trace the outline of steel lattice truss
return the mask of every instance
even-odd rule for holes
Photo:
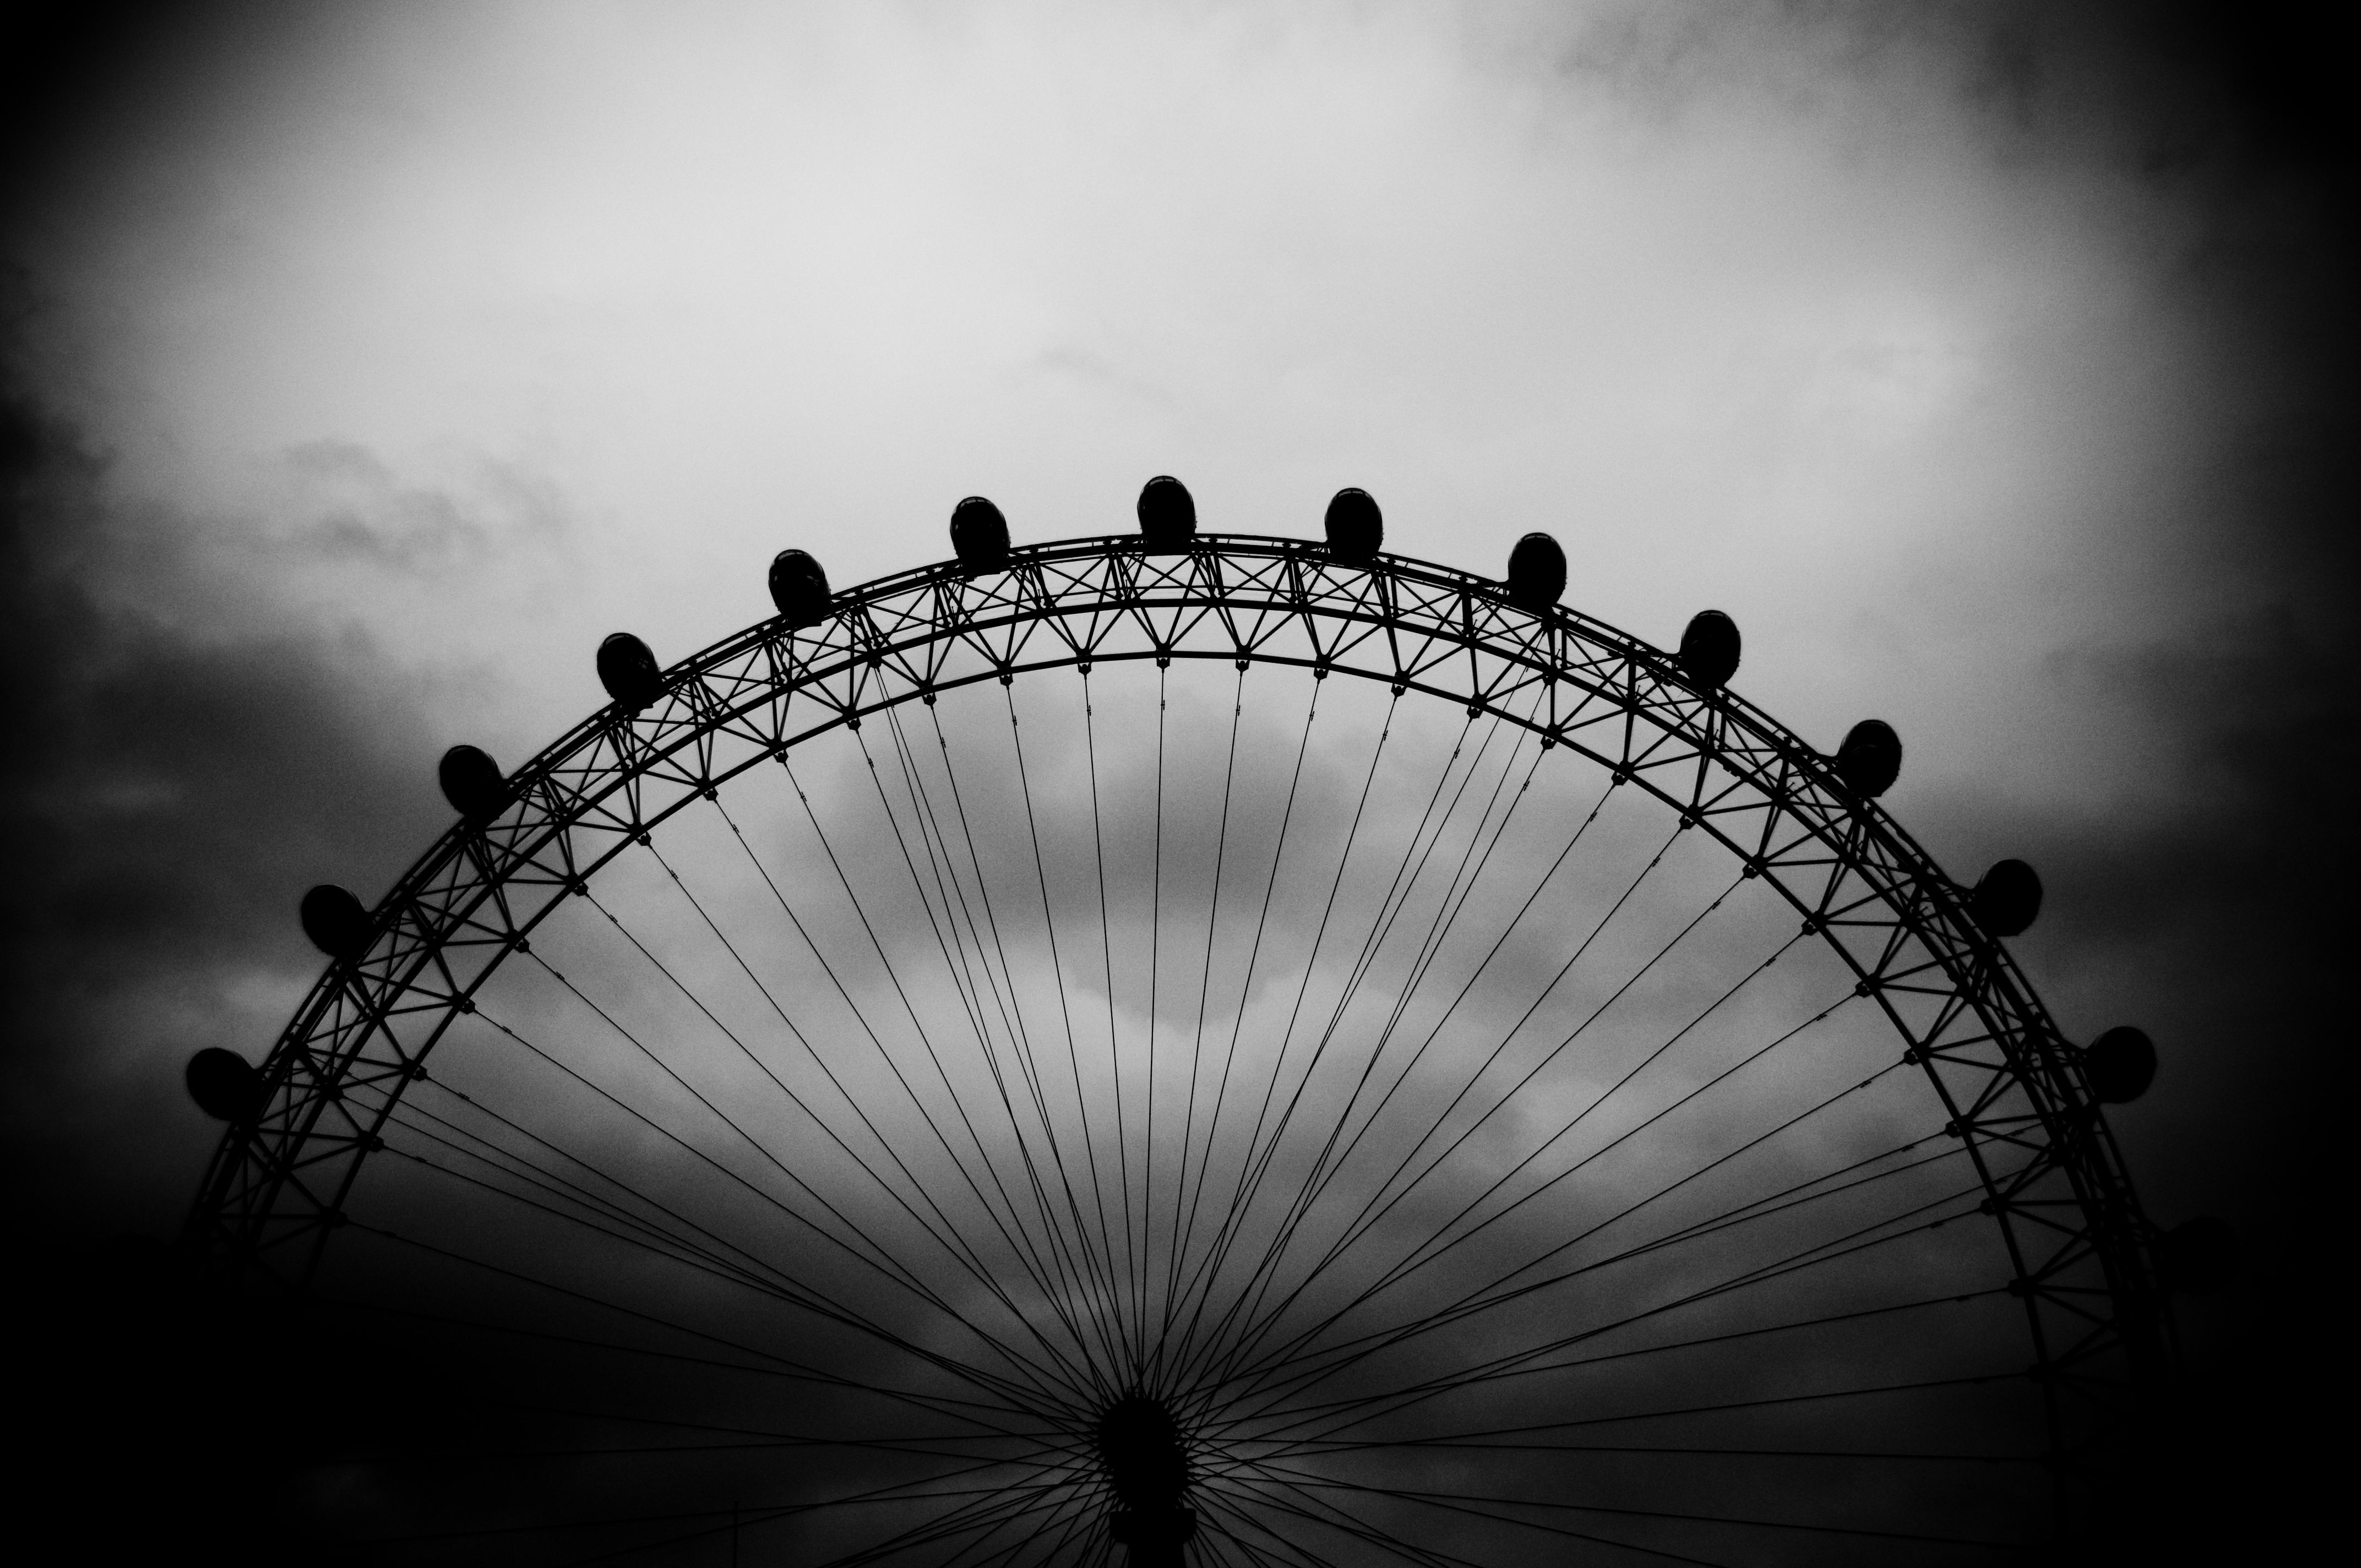
[[[324,972],[268,1059],[268,1110],[224,1138],[192,1221],[192,1241],[220,1271],[300,1286],[308,1277],[404,1083],[423,1076],[434,1044],[508,954],[526,948],[533,927],[609,861],[696,798],[807,739],[881,709],[975,682],[1098,661],[1195,659],[1273,663],[1364,677],[1502,717],[1599,762],[1719,841],[1779,890],[1887,1014],[1973,1159],[2017,1276],[2062,1470],[2094,1479],[2113,1467],[2123,1428],[2169,1352],[2150,1236],[2081,1062],[2000,943],[1973,924],[1958,887],[1883,809],[1849,793],[1825,756],[1727,690],[1699,691],[1668,654],[1572,610],[1518,609],[1497,581],[1393,555],[1347,566],[1313,543],[1203,534],[1180,552],[1153,553],[1134,534],[1018,548],[1004,571],[936,564],[837,594],[829,619],[803,630],[772,619],[710,647],[665,673],[664,696],[639,713],[602,708],[512,776],[517,800],[491,823],[455,826],[378,903],[368,950]],[[384,1091],[366,1113],[345,1092],[359,1085]]]

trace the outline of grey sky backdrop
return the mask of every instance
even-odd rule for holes
[[[1891,806],[1959,876],[2015,852],[2045,872],[2048,913],[2017,948],[2070,1032],[2141,1022],[2164,1054],[2158,1088],[2116,1121],[2155,1214],[2228,1213],[2254,1245],[2245,1286],[2191,1317],[2204,1351],[2304,1330],[2301,1214],[2333,1166],[2323,1091],[2345,1037],[2312,1011],[2344,956],[2350,828],[2330,800],[2355,764],[2345,104],[2334,39],[2301,10],[2018,5],[216,5],[183,13],[22,10],[0,32],[12,122],[0,244],[6,356],[5,653],[13,681],[5,1117],[15,1199],[48,1239],[177,1227],[214,1133],[180,1091],[181,1062],[207,1044],[260,1055],[318,967],[292,916],[305,885],[337,879],[373,898],[445,824],[433,762],[462,739],[520,762],[598,701],[591,648],[628,626],[671,661],[768,612],[763,564],[795,543],[847,584],[942,554],[950,504],[988,493],[1024,540],[1124,529],[1142,478],[1183,476],[1209,528],[1311,535],[1339,485],[1376,493],[1395,550],[1491,572],[1524,530],[1554,531],[1573,562],[1567,601],[1659,643],[1711,604],[1746,630],[1741,690],[1826,747],[1866,714],[1894,722],[1909,750]],[[2235,1375],[2268,1383],[2276,1347]]]

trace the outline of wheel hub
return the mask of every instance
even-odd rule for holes
[[[1194,1534],[1195,1514],[1186,1505],[1190,1471],[1183,1435],[1163,1399],[1136,1392],[1114,1402],[1101,1416],[1094,1430],[1099,1457],[1117,1505],[1109,1520],[1114,1540],[1127,1546],[1134,1568],[1161,1568],[1180,1563],[1182,1545]]]

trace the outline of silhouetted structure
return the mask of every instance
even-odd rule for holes
[[[2127,1438],[2171,1354],[2166,1288],[2213,1288],[2235,1263],[2235,1242],[2213,1221],[2159,1233],[2142,1215],[2100,1111],[2148,1087],[2155,1047],[2128,1027],[2076,1048],[2051,1021],[2004,945],[2040,914],[2040,879],[2015,859],[1954,883],[1877,803],[1900,777],[1900,738],[1871,718],[1825,756],[1731,692],[1741,641],[1730,615],[1700,611],[1669,653],[1562,608],[1566,554],[1547,533],[1526,533],[1498,580],[1386,554],[1377,501],[1338,491],[1319,543],[1202,533],[1187,488],[1159,476],[1138,496],[1137,532],[1017,547],[997,506],[970,496],[951,516],[955,559],[835,594],[816,559],[784,550],[768,574],[777,615],[667,670],[630,633],[609,636],[595,661],[610,703],[511,775],[473,746],[446,752],[439,777],[459,821],[373,910],[335,886],[306,894],[301,920],[331,965],[262,1069],[218,1050],[188,1064],[191,1094],[227,1125],[190,1232],[217,1276],[302,1288],[330,1241],[352,1224],[363,1162],[388,1150],[510,1201],[487,1236],[544,1214],[733,1290],[937,1383],[816,1369],[811,1345],[750,1346],[611,1268],[541,1280],[532,1251],[485,1266],[608,1314],[697,1342],[686,1364],[806,1380],[797,1419],[829,1422],[882,1388],[954,1435],[842,1441],[862,1453],[972,1455],[1038,1474],[1042,1516],[1078,1553],[1119,1542],[1142,1568],[1189,1561],[1191,1541],[1313,1527],[1368,1547],[1421,1528],[1420,1552],[1529,1562],[1531,1519],[1612,1514],[1743,1530],[1880,1534],[1874,1497],[1850,1524],[1770,1519],[1752,1458],[1827,1458],[1832,1444],[1758,1451],[1702,1441],[1615,1449],[1714,1462],[1712,1495],[1757,1493],[1751,1513],[1597,1504],[1460,1431],[1518,1377],[1591,1366],[1585,1346],[1706,1300],[1730,1316],[1693,1339],[1600,1351],[1597,1366],[1666,1368],[1687,1404],[1631,1415],[1608,1398],[1514,1428],[1559,1458],[1624,1421],[1844,1419],[1845,1401],[1927,1389],[1982,1389],[2000,1374],[1900,1380],[1880,1358],[1939,1355],[1972,1336],[1863,1330],[1879,1314],[1982,1305],[2025,1336],[2045,1456],[2070,1526],[2129,1469]],[[1367,1053],[1346,1093],[1289,1064],[1296,1012],[1267,1064],[1237,1043],[1261,985],[1247,957],[1218,1081],[1245,1074],[1262,1108],[1233,1146],[1200,1126],[1193,1055],[1176,1177],[1154,1134],[1166,887],[1151,884],[1147,1054],[1126,1081],[1098,710],[1084,685],[1063,808],[1028,768],[1017,680],[1130,664],[1155,680],[1151,876],[1167,874],[1168,671],[1192,663],[1231,684],[1217,839],[1189,873],[1208,882],[1193,1051],[1204,1046],[1225,897],[1261,953],[1273,901],[1321,882],[1283,861],[1314,721],[1343,674],[1378,696],[1365,802],[1409,699],[1461,721],[1397,867],[1345,894],[1357,806],[1300,969],[1299,1011],[1333,922],[1368,924],[1317,1050]],[[1571,971],[1666,860],[1692,846],[1730,866],[1727,889],[1635,945],[1656,951],[1564,1037],[1561,1052],[1734,898],[1756,899],[1782,940],[1564,1124],[1520,1154],[1512,1130],[1555,1113],[1510,1047],[1559,981],[1449,1050],[1387,1053],[1404,1010],[1433,999],[1448,1021],[1491,960],[1428,977],[1488,867],[1538,878],[1523,905],[1477,909],[1504,946],[1549,879],[1619,802],[1664,829],[1586,936],[1570,918],[1532,941]],[[1876,1023],[1874,1064],[1756,1136],[1692,1162],[1601,1219],[1578,1175],[1846,1005]],[[1688,1087],[1559,1171],[1565,1135],[1668,1052],[1710,1053],[1725,1003],[1799,943],[1844,981],[1835,1000],[1747,1050],[1675,1058]],[[1231,869],[1248,671],[1309,672],[1293,765],[1256,775],[1279,826],[1268,866]],[[1045,836],[1067,817],[1094,866],[1107,1082],[1082,1063]],[[529,1127],[541,1101],[445,1083],[427,1060],[462,1024],[611,1124],[600,1138]],[[1794,1277],[1888,1285],[1872,1255],[1929,1269],[1960,1256],[1971,1231],[2008,1270],[1979,1287],[1873,1306],[1758,1289]],[[725,788],[782,771],[820,850],[800,870],[832,900],[823,919],[721,800]],[[733,913],[654,839],[692,810],[752,867],[747,899],[784,917],[762,942],[731,938]],[[848,740],[890,831],[840,850],[795,762],[825,736]],[[700,971],[591,894],[592,878],[623,854],[650,856],[689,938],[715,940]],[[1588,1270],[1725,1258],[1728,1279],[1584,1328]],[[1750,1380],[1813,1358],[1711,1361],[1733,1342],[1809,1333],[1861,1357],[1863,1386],[1755,1393]],[[1344,1024],[1433,861],[1449,875],[1383,1028]],[[939,1103],[917,1088],[826,941],[860,942],[939,1075]],[[593,905],[646,987],[601,1002],[601,974],[533,937],[575,900]],[[1794,1182],[1834,1114],[1906,1087],[1906,1136]],[[517,962],[617,1052],[595,1062],[523,1008],[487,1009],[488,982]],[[674,993],[745,1058],[734,1091],[697,1084],[698,1058],[640,1017]],[[1493,1464],[1517,1496],[1423,1491],[1383,1466],[1426,1447]],[[995,1512],[912,1484],[943,1542],[1031,1517],[1022,1486]],[[942,698],[983,693],[1006,787],[981,786]],[[1006,932],[1039,909],[1059,1013],[1026,1022],[1027,959]],[[1599,782],[1587,813],[1523,804],[1551,755]],[[975,1046],[950,1067],[922,1017],[932,987],[957,999]],[[803,1115],[774,1146],[730,1102],[768,1083]],[[791,1260],[764,1254],[707,1189],[754,1205],[796,1242]],[[1717,1212],[1678,1209],[1761,1148],[1767,1164]],[[1469,1128],[1453,1113],[1499,1061],[1527,1072]],[[1604,1258],[1564,1259],[1636,1214],[1664,1228]],[[802,1519],[820,1505],[739,1509],[698,1536]],[[503,1330],[598,1349],[592,1327],[526,1320]],[[691,1102],[729,1132],[725,1159],[679,1131]],[[798,986],[765,970],[793,935],[818,962]],[[747,1044],[749,993],[785,1027],[768,1055]],[[1545,816],[1538,849],[1498,850],[1517,810]],[[863,877],[908,873],[895,930]],[[1354,1272],[1367,1237],[1409,1241],[1387,1271]],[[1490,1521],[1472,1537],[1415,1511],[1446,1505]],[[1848,1207],[1890,1190],[1913,1202],[1862,1224]],[[1315,1210],[1344,1171],[1364,1183],[1337,1216]],[[857,1025],[797,1023],[797,1011],[839,1001]],[[1742,1248],[1782,1225],[1801,1238],[1758,1259]],[[1032,879],[994,886],[992,862],[1013,853]],[[843,1282],[856,1277],[911,1315],[896,1320]],[[1999,1419],[1928,1406],[1942,1431]],[[932,945],[944,961],[918,985],[903,971]],[[841,1066],[865,1033],[884,1065]],[[636,1167],[656,1150],[694,1178]],[[1448,1192],[1403,1198],[1443,1169]],[[1967,1184],[1917,1201],[1943,1172]],[[2028,1458],[1964,1452],[1964,1466]]]

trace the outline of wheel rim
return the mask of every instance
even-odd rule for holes
[[[494,1012],[504,970],[525,968],[554,980],[583,1017],[597,1014],[616,1038],[663,1067],[662,1052],[643,1048],[617,1000],[566,971],[572,962],[559,944],[566,924],[565,910],[605,925],[651,965],[647,983],[697,1001],[716,981],[682,982],[596,893],[643,861],[654,880],[642,892],[685,894],[701,922],[761,990],[756,968],[730,947],[727,924],[708,916],[683,873],[663,856],[665,843],[703,820],[719,850],[741,848],[762,874],[763,861],[721,796],[765,768],[795,777],[829,749],[858,753],[889,819],[895,772],[918,848],[898,844],[902,864],[933,922],[947,975],[961,939],[941,935],[960,926],[960,839],[965,839],[977,904],[994,882],[971,822],[953,829],[945,814],[958,795],[956,757],[985,743],[961,736],[958,749],[945,733],[998,700],[1016,761],[1014,778],[1027,792],[1051,774],[1071,783],[1075,771],[1029,769],[1022,759],[1027,724],[1053,730],[1058,720],[1027,712],[1056,671],[1079,668],[1084,677],[1063,690],[1126,681],[1157,685],[1154,921],[1164,915],[1165,791],[1174,742],[1165,706],[1174,671],[1192,689],[1277,678],[1301,694],[1298,782],[1324,695],[1356,687],[1356,698],[1327,696],[1332,714],[1353,706],[1383,713],[1371,748],[1370,780],[1404,710],[1450,718],[1449,760],[1402,764],[1402,778],[1429,779],[1455,802],[1507,791],[1512,774],[1531,764],[1499,818],[1505,825],[1544,767],[1566,774],[1565,801],[1586,776],[1600,784],[1587,820],[1654,813],[1668,826],[1663,843],[1631,884],[1636,888],[1668,861],[1703,862],[1719,853],[1730,880],[1705,915],[1737,898],[1790,916],[1785,954],[1798,941],[1848,988],[1819,1018],[1844,1007],[1883,1022],[1881,1083],[1908,1083],[1925,1108],[1940,1107],[1931,1134],[1916,1127],[1878,1155],[1900,1171],[1917,1168],[1902,1157],[1938,1138],[1945,1153],[1927,1157],[1972,1171],[1949,1208],[1918,1216],[1917,1224],[1971,1217],[1988,1257],[1973,1298],[2011,1297],[2004,1308],[2019,1326],[2017,1365],[1971,1373],[1977,1389],[2000,1377],[2015,1384],[2038,1409],[2038,1453],[2054,1477],[2062,1521],[2070,1528],[2118,1468],[2122,1421],[2134,1408],[2165,1343],[2143,1224],[2077,1056],[2053,1025],[2004,950],[1966,916],[1963,894],[1874,803],[1852,798],[1828,762],[1728,691],[1694,688],[1679,673],[1678,661],[1573,612],[1535,613],[1510,603],[1498,584],[1392,555],[1344,565],[1296,542],[1204,536],[1184,550],[1144,554],[1139,539],[1105,538],[1014,551],[1005,570],[973,572],[952,562],[895,576],[837,596],[833,616],[804,630],[774,620],[714,646],[667,673],[663,696],[636,714],[604,709],[517,773],[511,780],[518,799],[489,820],[461,824],[429,851],[376,910],[367,953],[325,973],[265,1066],[269,1108],[253,1123],[233,1133],[215,1155],[192,1230],[217,1267],[245,1279],[306,1287],[318,1278],[330,1234],[387,1234],[366,1212],[370,1190],[357,1182],[364,1165],[390,1146],[415,1164],[423,1151],[458,1165],[483,1154],[466,1141],[486,1130],[451,1103],[431,1103],[448,1090],[424,1069],[429,1056],[455,1027],[464,1039],[502,1037],[518,1047],[546,1055],[506,1003]],[[926,1343],[898,1324],[829,1319],[830,1304],[739,1242],[675,1212],[689,1231],[604,1192],[536,1190],[548,1212],[603,1212],[610,1223],[668,1232],[668,1246],[688,1241],[708,1272],[762,1275],[758,1291],[885,1348],[921,1382],[905,1390],[939,1416],[947,1400],[994,1393],[1031,1424],[1005,1442],[1026,1458],[1001,1456],[972,1499],[937,1472],[977,1459],[979,1442],[951,1446],[966,1457],[946,1460],[939,1432],[934,1466],[915,1486],[934,1486],[934,1518],[895,1551],[922,1559],[1003,1550],[1021,1523],[1032,1541],[1011,1560],[1086,1560],[1127,1530],[1134,1562],[1170,1549],[1202,1560],[1313,1560],[1389,1543],[1387,1549],[1411,1561],[1509,1561],[1550,1532],[1600,1549],[1691,1556],[1707,1562],[1743,1534],[1748,1561],[1761,1555],[1756,1543],[1798,1538],[1777,1551],[1817,1561],[1850,1541],[1872,1555],[1894,1548],[1891,1510],[1861,1507],[1863,1485],[1813,1484],[1805,1492],[1839,1499],[1813,1519],[1690,1503],[1652,1508],[1698,1482],[1675,1484],[1605,1477],[1578,1496],[1548,1466],[1579,1449],[1595,1468],[1619,1463],[1596,1456],[1642,1446],[1595,1441],[1622,1418],[1593,1388],[1578,1426],[1557,1407],[1503,1391],[1550,1357],[1579,1354],[1598,1323],[1552,1334],[1531,1319],[1576,1297],[1582,1275],[1533,1289],[1535,1249],[1564,1238],[1575,1206],[1566,1197],[1590,1161],[1561,1173],[1543,1156],[1552,1137],[1520,1168],[1531,1190],[1514,1185],[1492,1189],[1422,1247],[1409,1271],[1378,1289],[1391,1292],[1389,1321],[1323,1300],[1331,1281],[1349,1298],[1371,1283],[1336,1261],[1295,1278],[1279,1263],[1346,1172],[1370,1167],[1363,1153],[1383,1143],[1375,1111],[1356,1132],[1358,1090],[1329,1124],[1318,1102],[1288,1079],[1288,1042],[1295,1038],[1291,1024],[1261,1085],[1267,1108],[1294,1092],[1316,1102],[1301,1122],[1278,1111],[1279,1133],[1247,1135],[1235,1163],[1217,1157],[1218,1112],[1194,1175],[1199,1208],[1231,1192],[1227,1221],[1213,1221],[1201,1253],[1181,1243],[1200,1069],[1192,1063],[1185,1096],[1151,1068],[1141,1102],[1149,1125],[1159,1108],[1191,1107],[1177,1145],[1140,1123],[1118,1085],[1107,1089],[1113,1144],[1093,1141],[1091,1084],[1076,1064],[1073,1125],[1064,1128],[1042,1060],[1017,1047],[1027,1029],[1023,979],[1000,956],[1001,981],[984,953],[991,910],[964,912],[982,976],[967,988],[976,1043],[971,1068],[994,1081],[989,1087],[944,1072],[944,1127],[931,1127],[947,1163],[935,1171],[891,1167],[898,1143],[924,1136],[915,1122],[905,1128],[853,1125],[868,1091],[839,1088],[852,1115],[814,1112],[811,1129],[826,1134],[831,1119],[844,1123],[837,1149],[851,1166],[875,1165],[845,1179],[871,1181],[879,1195],[899,1190],[909,1223],[926,1230],[929,1190],[963,1174],[974,1189],[972,1208],[954,1222],[949,1199],[936,1202],[935,1268],[951,1271],[963,1249],[973,1288],[987,1294],[1015,1278],[1037,1299],[997,1304],[1006,1323],[998,1353]],[[1127,1497],[1089,1436],[1107,1410],[1131,1395],[1159,1402],[1189,1452],[1190,1482],[1174,1496]],[[1082,723],[1103,889],[1104,1048],[1111,1075],[1138,1053],[1119,1016],[1118,943],[1107,934],[1104,887],[1105,838],[1093,708],[1085,698]],[[1475,1309],[1433,1282],[1538,1214],[1553,1216],[1522,1241],[1526,1266],[1474,1289]],[[971,1099],[1005,1107],[1006,1141],[1018,1157],[1004,1173],[971,1124],[974,1168],[958,1172],[959,1138],[947,1119]],[[1434,1431],[1466,1435],[1450,1464],[1481,1442],[1493,1484],[1510,1488],[1512,1501],[1458,1478],[1433,1485],[1435,1435],[1389,1438],[1424,1420]],[[818,1172],[773,1157],[767,1177],[795,1189],[812,1213],[835,1212],[851,1260],[865,1224],[832,1209]],[[1457,1334],[1456,1383],[1422,1398],[1409,1398],[1429,1382],[1411,1349]],[[1709,1468],[1725,1492],[1739,1497],[1781,1490],[1742,1453],[1723,1455]],[[1148,942],[1147,1051],[1165,1020],[1167,939],[1159,932]],[[1322,941],[1342,894],[1354,839],[1349,832],[1326,914],[1301,968],[1299,1014],[1320,969]],[[1383,1183],[1371,1188],[1361,1213],[1395,1201],[1340,1251],[1375,1250],[1401,1199]],[[1519,1411],[1557,1420],[1544,1463],[1496,1434],[1538,1423],[1499,1414]],[[1388,1028],[1360,1031],[1376,1043],[1357,1060],[1349,1048],[1334,1058],[1378,1087],[1383,1082]],[[1216,849],[1202,969],[1210,995],[1218,945],[1210,934],[1222,912],[1226,849]],[[1094,1252],[1093,1217],[1076,1192],[1104,1199],[1112,1191],[1127,1210],[1137,1195],[1142,1222],[1099,1223]],[[1418,925],[1411,894],[1378,897],[1368,927]],[[1060,895],[1050,891],[1051,872],[1037,846],[1041,924],[1054,948]],[[1747,1188],[1832,1215],[1842,1206],[1829,1190]],[[793,1499],[758,1509],[757,1528],[797,1528],[812,1509]],[[1083,1181],[1080,1166],[1136,1153],[1148,1169]],[[834,1481],[846,1516],[875,1470],[849,1469]],[[1052,986],[1062,1006],[1078,973],[1069,955],[1051,954]],[[1160,1261],[1149,1215],[1171,1186],[1171,1227]],[[856,909],[858,873],[831,847],[825,858]],[[821,1530],[795,1549],[880,1550]],[[1281,814],[1268,879],[1276,887],[1294,799]],[[794,793],[824,848],[828,832],[799,777]],[[940,1281],[902,1260],[905,1282],[942,1299]],[[1300,1169],[1286,1162],[1302,1157],[1285,1129],[1313,1126],[1312,1152]],[[1778,1331],[1767,1308],[1730,1332],[1763,1336]],[[1465,865],[1474,865],[1492,808],[1474,818]],[[1438,873],[1452,863],[1439,827],[1425,852]],[[1686,1431],[1713,1436],[1736,1418],[1690,1418]],[[896,1266],[895,1249],[847,1267],[884,1274]],[[1658,1377],[1659,1391],[1711,1380],[1695,1360],[1686,1381]],[[1198,1339],[1154,1327],[1187,1311]],[[1421,1443],[1424,1458],[1355,1444]],[[1227,805],[1235,793],[1235,743],[1221,785]],[[796,900],[763,875],[789,924]],[[1038,846],[1041,805],[1027,796],[1025,817]],[[1188,1524],[1155,1522],[1159,1510],[1188,1506]],[[1906,1421],[1881,1439],[1897,1452],[1914,1428]],[[990,1182],[1004,1176],[1019,1187],[996,1205]],[[928,1103],[923,1091],[902,1087],[920,1123]],[[1143,730],[1120,753],[1137,762],[1148,751]],[[682,1139],[669,1158],[712,1160]],[[1824,1291],[1795,1312],[1861,1303],[1837,1303]],[[673,1073],[675,1088],[696,1097],[695,1071]],[[931,729],[945,773],[929,784]],[[921,863],[933,866],[938,903],[928,903]],[[1302,1255],[1327,1256],[1352,1224]],[[1939,1397],[1918,1401],[1927,1421],[1941,1418]],[[869,858],[888,880],[897,870],[885,851]],[[683,1533],[691,1541],[721,1528],[709,1519]],[[1202,1046],[1207,1012],[1201,996],[1193,1038]],[[1414,831],[1399,860],[1404,872],[1418,852]],[[1279,800],[1277,784],[1251,792],[1267,806]],[[1418,974],[1455,978],[1437,959]],[[1013,806],[992,814],[1003,828],[1015,824]],[[925,1379],[967,1380],[968,1395]],[[859,1442],[920,1443],[917,1438],[856,1438]],[[1711,1299],[1653,1310],[1693,1312]],[[708,1008],[705,1019],[723,1036],[730,1028]],[[1240,995],[1252,988],[1255,960],[1247,959]],[[923,1008],[905,998],[916,1034]],[[1769,1300],[1776,1293],[1759,1285],[1738,1287]],[[917,1508],[907,1492],[894,1495],[898,1509]],[[1904,1233],[1867,1232],[1882,1246]],[[1382,967],[1375,959],[1361,966],[1365,981]],[[811,1061],[827,1077],[825,1053],[813,1049]],[[1493,832],[1491,853],[1499,853],[1506,826]],[[1949,1517],[1973,1517],[1954,1497]],[[907,927],[921,930],[914,909],[904,906]],[[817,956],[830,938],[805,937]],[[892,1065],[893,1050],[877,1044],[879,1062]],[[1195,731],[1178,743],[1204,751]],[[1257,707],[1257,715],[1289,707],[1288,700]],[[1168,1149],[1160,1176],[1152,1168],[1159,1149]],[[1351,994],[1352,963],[1338,995]],[[1444,1141],[1460,1130],[1437,1122]],[[996,1028],[987,1015],[994,1004],[1003,1010]],[[996,984],[1005,987],[997,1003],[987,1002]],[[870,934],[881,959],[888,944]],[[1412,1171],[1425,1146],[1412,1146]]]

